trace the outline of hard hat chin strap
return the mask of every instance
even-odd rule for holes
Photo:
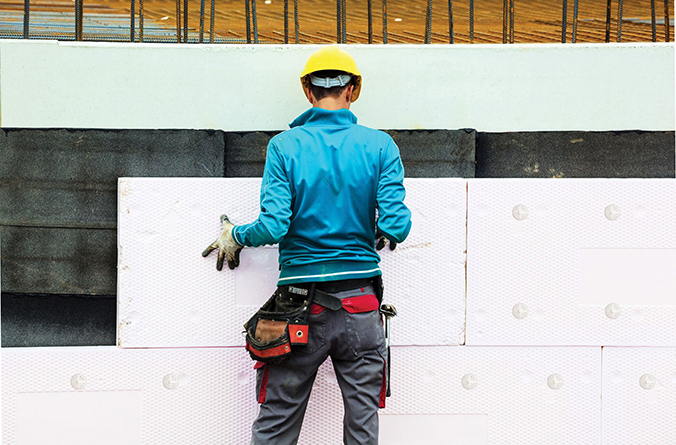
[[[348,74],[342,74],[336,77],[332,78],[328,77],[324,78],[315,76],[313,74],[309,74],[310,82],[314,85],[319,87],[328,88],[336,87],[338,86],[343,87],[349,83],[352,77]]]

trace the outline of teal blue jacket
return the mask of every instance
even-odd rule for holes
[[[305,282],[313,282],[372,277],[381,274],[378,264],[380,259],[374,248],[376,216],[378,208],[378,227],[389,240],[401,243],[407,236],[411,227],[411,212],[404,203],[405,191],[403,184],[404,170],[396,144],[386,133],[358,125],[356,116],[347,109],[333,110],[311,108],[292,122],[288,130],[272,138],[268,145],[260,196],[260,213],[258,219],[250,224],[234,226],[232,236],[241,245],[253,247],[279,243],[280,285]]]

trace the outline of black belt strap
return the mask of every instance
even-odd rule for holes
[[[360,288],[365,287],[372,285],[373,278],[359,278],[355,279],[351,279],[334,281],[320,282],[316,283],[316,288],[325,292],[330,293],[334,293],[346,291]]]
[[[342,300],[333,295],[317,289],[316,288],[313,302],[333,311],[341,310],[342,306]]]
[[[300,295],[307,295],[311,293],[310,288],[314,285],[316,286],[312,302],[334,311],[338,310],[342,308],[342,301],[331,293],[341,292],[366,287],[372,285],[376,286],[373,282],[373,278],[360,278],[358,279],[353,279],[312,283],[300,283],[292,285],[288,287],[289,292]],[[378,293],[378,288],[375,292]]]

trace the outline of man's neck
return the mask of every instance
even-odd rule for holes
[[[345,101],[338,98],[330,97],[326,97],[316,102],[312,106],[315,107],[329,110],[350,109],[350,103]]]

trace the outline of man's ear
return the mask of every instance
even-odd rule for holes
[[[306,87],[307,97],[308,100],[313,106],[316,101],[316,99],[313,94],[310,88],[308,87]]]
[[[354,85],[350,85],[346,90],[346,99],[348,103],[351,103],[352,101],[352,94],[354,89]]]

